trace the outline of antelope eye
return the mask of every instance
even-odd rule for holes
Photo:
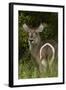
[[[36,36],[38,34],[34,33],[33,32],[33,36]]]
[[[36,32],[35,34],[37,35],[39,33]]]

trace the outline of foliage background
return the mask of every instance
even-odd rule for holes
[[[31,60],[31,56],[29,51],[28,38],[28,34],[24,31],[22,25],[23,27],[24,22],[25,23],[31,28],[33,27],[37,27],[41,24],[39,23],[47,23],[47,27],[44,29],[42,33],[40,33],[41,38],[44,43],[45,41],[53,39],[54,41],[58,42],[58,13],[46,12],[35,12],[29,11],[31,12],[27,11],[19,11],[18,14],[18,23],[19,27],[18,31],[19,37],[18,41],[19,43],[19,49],[18,47],[19,51],[19,68],[18,66],[19,76],[18,74],[19,79],[22,78],[34,78],[39,77],[39,71],[37,70],[35,62]],[[58,64],[56,59],[55,62],[52,68],[53,68],[53,72],[51,74],[48,69],[47,71],[44,75],[43,73],[43,77],[54,77],[58,75]]]

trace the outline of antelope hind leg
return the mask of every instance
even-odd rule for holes
[[[40,76],[40,77],[44,77],[47,69],[47,62],[44,60],[42,60],[39,66]]]

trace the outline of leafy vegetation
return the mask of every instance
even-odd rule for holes
[[[31,12],[23,11],[19,11],[18,14],[18,23],[19,27],[18,30],[19,38],[18,36],[19,40],[18,38],[19,45],[18,50],[19,48],[19,60],[18,73],[19,71],[18,75],[19,79],[30,78],[36,78],[40,77],[40,74],[39,69],[38,69],[36,64],[35,61],[32,60],[31,57],[29,50],[28,39],[28,34],[24,31],[22,26],[23,26],[24,23],[26,23],[30,28],[37,27],[41,24],[39,23],[47,23],[48,26],[43,30],[44,31],[40,33],[41,38],[43,42],[47,41],[49,38],[49,40],[53,39],[54,41],[58,42],[58,13],[44,12],[35,12],[29,11]],[[45,74],[43,71],[43,76],[41,77],[57,77],[58,75],[58,60],[55,59],[52,67],[50,68],[52,68],[52,72],[51,73],[49,69],[48,68]]]

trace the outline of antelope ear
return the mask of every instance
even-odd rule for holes
[[[43,24],[40,24],[40,25],[37,29],[36,31],[38,32],[42,32],[44,28]]]
[[[23,24],[23,27],[26,32],[29,32],[30,29],[29,28],[26,24]]]

